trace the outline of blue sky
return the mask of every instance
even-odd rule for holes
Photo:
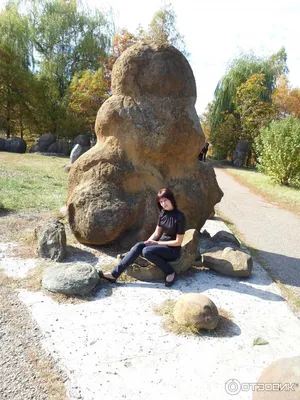
[[[194,72],[197,88],[197,98],[196,109],[198,113],[204,112],[206,106],[213,98],[213,93],[218,81],[225,73],[228,62],[243,52],[253,51],[257,56],[269,56],[279,50],[283,45],[286,49],[288,56],[289,78],[291,85],[295,87],[300,87],[300,4],[299,0],[206,0],[175,0],[171,1],[157,0],[84,0],[91,8],[96,7],[102,10],[106,10],[111,6],[114,11],[114,19],[118,28],[125,28],[134,33],[139,23],[146,28],[150,22],[155,12],[165,4],[171,3],[176,14],[178,30],[185,38],[187,49],[190,54],[189,61]],[[5,1],[0,0],[0,8]]]

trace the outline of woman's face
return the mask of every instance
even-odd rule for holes
[[[165,210],[172,210],[174,208],[170,200],[164,197],[163,197],[159,200],[161,207]]]

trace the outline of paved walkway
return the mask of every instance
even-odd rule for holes
[[[215,171],[219,185],[223,191],[224,195],[221,201],[216,207],[216,211],[221,213],[223,217],[228,218],[235,226],[241,235],[241,239],[249,246],[257,250],[259,258],[263,260],[265,265],[269,270],[274,278],[279,280],[285,285],[297,296],[300,302],[300,218],[293,214],[265,201],[262,197],[252,193],[248,188],[240,184],[222,168],[215,168]]]

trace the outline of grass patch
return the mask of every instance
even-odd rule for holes
[[[35,154],[19,154],[0,152],[0,202],[3,210],[14,211],[28,211],[32,210],[47,211],[51,211],[56,210],[65,203],[67,180],[68,175],[63,167],[67,162],[68,158],[44,156]]]
[[[258,345],[265,345],[269,344],[269,342],[261,337],[260,336],[256,338],[253,341],[253,346]]]
[[[282,208],[300,215],[300,189],[298,188],[289,187],[280,185],[273,182],[270,177],[262,173],[252,169],[224,168],[224,170],[234,177],[236,181],[249,188],[254,192],[264,197],[268,201]]]

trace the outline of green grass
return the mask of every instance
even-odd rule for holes
[[[67,174],[63,167],[68,162],[68,158],[44,156],[35,154],[19,154],[0,152],[0,202],[3,209],[13,211],[33,210],[38,211],[51,211],[56,210],[64,204],[66,198]]]
[[[271,181],[270,177],[252,169],[224,168],[227,172],[231,175],[240,183],[250,188],[254,192],[258,194],[263,196],[267,201],[274,203],[280,207],[300,215],[300,188],[294,188],[290,187],[282,186]]]

